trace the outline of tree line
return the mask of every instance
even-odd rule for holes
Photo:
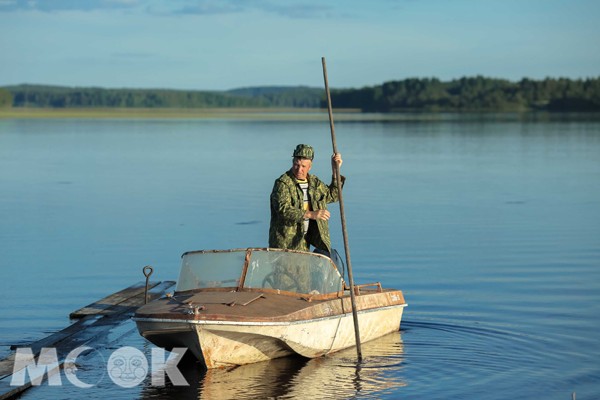
[[[480,76],[462,78],[444,82],[435,78],[411,78],[363,88],[335,89],[331,91],[332,105],[338,109],[357,109],[364,112],[441,111],[527,111],[536,110],[559,111],[600,111],[600,77],[574,80],[566,78],[535,80],[525,78],[517,82]],[[326,108],[324,89],[300,86],[280,87],[259,87],[235,89],[227,91],[197,91],[158,89],[132,89],[84,88],[32,85],[20,85],[0,87],[0,106],[63,108],[234,108],[284,107],[289,108]]]
[[[363,111],[378,112],[387,112],[413,110],[418,111],[526,111],[537,110],[560,111],[600,111],[600,78],[572,80],[567,78],[537,80],[523,79],[517,82],[479,76],[464,78],[443,82],[438,79],[409,79],[387,82],[381,85],[359,89],[339,90],[332,94],[332,103],[338,108],[358,108]]]
[[[318,108],[321,104],[323,89],[303,87],[273,87],[245,88],[226,91],[192,91],[161,89],[134,89],[76,88],[53,86],[29,85],[19,85],[0,88],[0,92],[4,91],[11,95],[13,107],[75,108],[93,108],[97,107],[114,108],[248,108],[271,107]]]

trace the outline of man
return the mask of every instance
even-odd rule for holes
[[[298,144],[293,153],[293,161],[291,169],[282,175],[276,180],[270,197],[271,219],[269,234],[269,247],[309,251],[311,245],[319,252],[331,253],[331,243],[328,222],[330,215],[325,204],[338,201],[339,195],[334,173],[331,184],[327,185],[314,175],[309,174],[314,156],[314,150],[310,145]],[[335,163],[342,167],[342,155],[338,153],[332,156],[332,170],[335,171]],[[342,184],[346,178],[342,177]]]

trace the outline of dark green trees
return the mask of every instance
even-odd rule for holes
[[[466,77],[446,82],[433,78],[418,79],[414,78],[388,82],[378,86],[356,89],[336,90],[332,91],[332,101],[335,107],[360,109],[364,111],[384,112],[403,111],[517,111],[538,110],[561,111],[600,111],[600,79],[571,80],[563,78],[557,79],[549,78],[539,81],[524,79],[518,82],[477,76],[478,77]]]
[[[445,83],[435,78],[415,78],[386,82],[380,85],[355,89],[344,89],[332,90],[332,102],[335,109],[356,109],[366,112],[424,111],[430,112],[443,111],[455,112],[472,111],[516,112],[534,110],[563,111],[600,111],[600,78],[572,80],[567,78],[535,80],[525,78],[517,82],[480,76],[456,79]],[[254,108],[258,107],[325,108],[324,90],[320,88],[300,87],[263,87],[245,88],[226,91],[192,91],[157,89],[126,89],[76,88],[44,86],[20,85],[0,89],[0,106],[10,104],[16,107],[86,108],[93,107],[122,108]]]
[[[8,90],[0,88],[0,108],[3,108],[12,107],[13,103],[13,99],[12,95]]]

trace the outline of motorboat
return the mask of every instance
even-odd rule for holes
[[[190,251],[182,254],[182,263],[175,291],[138,308],[133,318],[141,335],[155,345],[170,350],[183,348],[207,368],[229,367],[274,359],[296,354],[308,358],[319,357],[357,345],[355,329],[358,324],[361,344],[399,330],[404,307],[407,305],[400,290],[383,288],[380,282],[354,285],[355,325],[350,289],[344,278],[344,266],[336,251],[332,257],[318,253],[268,248],[241,248],[243,249]]]

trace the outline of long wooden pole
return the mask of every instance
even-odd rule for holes
[[[339,196],[339,202],[345,254],[346,256],[346,263],[348,271],[348,277],[350,288],[350,292],[355,334],[358,361],[362,361],[362,356],[360,335],[356,305],[353,276],[348,238],[346,226],[345,213],[342,190],[342,183],[339,164],[335,163],[335,175]],[[328,112],[333,150],[334,154],[338,153],[337,148],[331,101],[325,57],[322,57],[322,61],[325,89],[327,98]]]

